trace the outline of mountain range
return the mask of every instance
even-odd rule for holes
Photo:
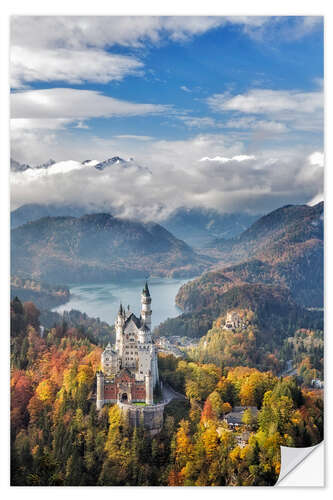
[[[186,284],[180,289],[176,298],[177,305],[186,311],[198,311],[206,307],[220,307],[220,299],[226,291],[236,286],[256,283],[282,286],[287,288],[296,302],[307,307],[323,307],[324,270],[323,265],[323,202],[312,207],[301,205],[289,205],[274,211],[258,220],[237,238],[226,241],[216,241],[216,245],[220,250],[225,261],[229,260],[237,263],[229,266],[225,266],[204,274],[199,278]]]
[[[306,307],[319,308],[323,306],[323,202],[314,206],[302,205],[287,205],[257,219],[241,233],[231,238],[225,237],[250,224],[251,216],[240,214],[228,214],[220,215],[214,211],[194,209],[177,211],[160,225],[119,218],[106,213],[86,213],[86,207],[36,204],[25,205],[12,212],[12,275],[40,280],[53,284],[81,282],[104,281],[117,278],[150,275],[189,277],[203,275],[183,286],[176,297],[176,304],[187,313],[201,314],[202,310],[218,312],[221,306],[222,295],[232,287],[256,284],[285,287],[297,303]],[[205,241],[206,249],[194,251],[187,243]],[[221,237],[213,239],[213,234]]]
[[[229,289],[236,285],[260,283],[287,287],[298,304],[308,307],[323,307],[323,299],[324,272],[323,265],[323,202],[312,207],[305,205],[289,205],[274,211],[258,220],[238,237],[230,240],[218,240],[214,243],[221,253],[220,259],[225,262],[234,262],[233,265],[225,266],[217,265],[217,269],[204,275],[197,279],[184,285],[180,290],[176,298],[177,305],[186,311],[197,311],[211,303],[219,300],[219,296]]]
[[[51,159],[41,164],[35,166],[31,166],[27,164],[22,164],[11,158],[10,163],[10,168],[11,172],[23,172],[27,170],[34,170],[43,169],[51,171],[58,171],[60,166],[64,171],[73,169],[73,167],[80,168],[89,167],[93,167],[98,170],[102,171],[108,167],[116,165],[123,166],[127,166],[134,165],[134,159],[132,158],[126,160],[118,156],[114,156],[102,161],[96,160],[84,160],[83,162],[70,160],[57,162]]]
[[[312,207],[304,205],[288,205],[272,212],[261,218],[239,236],[229,240],[219,240],[214,243],[219,249],[220,262],[214,264],[209,272],[204,272],[200,277],[188,282],[181,287],[176,297],[176,303],[183,312],[180,316],[167,320],[158,326],[155,333],[160,336],[181,335],[200,337],[204,335],[218,317],[233,309],[248,309],[260,314],[261,327],[264,325],[263,337],[273,329],[268,325],[274,317],[274,334],[276,342],[278,337],[284,338],[286,331],[290,333],[297,323],[298,327],[322,329],[322,311],[324,296],[324,287],[323,202]],[[235,264],[226,265],[228,261]]]
[[[212,242],[218,238],[223,238],[228,239],[237,236],[249,227],[259,216],[250,215],[243,213],[227,214],[222,214],[215,210],[210,210],[202,208],[190,209],[180,208],[174,212],[168,217],[159,223],[176,237],[184,241],[189,245],[193,247],[202,248],[212,245]],[[23,205],[11,212],[11,229],[15,228],[23,224],[37,220],[43,217],[62,216],[66,216],[79,217],[83,215],[101,212],[101,207],[89,205],[90,206],[63,204],[40,204],[34,203]],[[116,209],[112,209],[111,214],[117,216]],[[110,213],[109,208],[106,212]],[[102,169],[103,164],[100,164]]]
[[[143,277],[149,275],[181,277],[189,277],[199,274],[211,264],[208,258],[198,255],[184,242],[176,238],[168,231],[158,224],[140,222],[118,218],[106,213],[100,213],[74,217],[45,217],[25,224],[11,230],[11,274],[21,277],[27,276],[50,283],[100,282],[125,277]]]

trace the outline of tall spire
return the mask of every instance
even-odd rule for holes
[[[150,331],[151,327],[151,317],[152,313],[151,306],[151,298],[149,290],[147,281],[146,280],[141,296],[141,316],[142,322]]]
[[[122,315],[123,313],[123,307],[121,302],[120,301],[119,313],[117,314]]]
[[[142,292],[145,296],[150,297],[150,294],[147,281],[146,279],[145,285]]]

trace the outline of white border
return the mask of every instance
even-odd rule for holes
[[[163,3],[150,0],[122,0],[118,2],[107,0],[96,0],[84,3],[80,0],[48,2],[37,0],[4,0],[1,5],[0,27],[1,75],[0,83],[1,87],[0,118],[2,140],[0,149],[1,161],[0,201],[1,205],[1,276],[2,280],[1,295],[0,331],[1,351],[1,410],[1,487],[3,498],[55,496],[90,498],[97,493],[89,487],[77,488],[28,488],[9,488],[9,449],[8,414],[9,392],[9,351],[8,346],[9,316],[8,312],[9,288],[9,193],[8,185],[9,143],[8,121],[9,113],[8,84],[9,16],[14,14],[85,15],[246,15],[325,15],[326,48],[325,87],[330,90],[330,63],[328,54],[332,41],[332,25],[329,1],[321,0],[285,0],[265,2],[261,0],[234,0],[230,3],[219,0],[206,0],[202,2],[171,0]],[[98,489],[98,495],[102,497],[135,495],[136,498],[157,496],[162,499],[171,496],[184,496],[199,497],[203,494],[209,494],[210,498],[226,494],[230,499],[244,495],[248,498],[257,498],[262,496],[281,494],[281,488],[229,488],[225,491],[218,488],[210,488],[203,492],[202,488],[127,488],[123,487],[119,489],[103,487]],[[325,202],[326,222],[326,304],[328,304],[330,293],[328,277],[331,271],[328,248],[332,248],[331,241],[331,232],[327,221],[332,219],[331,206],[328,194],[332,185],[330,144],[326,139],[326,198]],[[305,500],[308,496],[312,500],[314,495],[328,495],[331,484],[324,489],[301,488],[301,495]],[[330,131],[330,99],[327,91],[326,96],[326,124],[325,135],[327,139]],[[330,359],[329,349],[332,343],[326,333],[326,359]],[[330,431],[327,417],[324,436],[326,441]],[[329,366],[326,362],[325,386],[328,386]],[[326,316],[326,332],[329,332],[330,319],[328,310]],[[332,469],[332,460],[328,459],[326,465],[326,470]],[[284,496],[290,493],[294,498],[295,492],[284,489]],[[331,452],[327,446],[326,456],[330,458]]]

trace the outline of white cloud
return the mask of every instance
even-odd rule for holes
[[[251,37],[261,40],[279,30],[278,34],[275,38],[281,41],[286,41],[307,35],[322,24],[322,17],[305,17],[295,16],[290,23],[290,18],[269,16],[114,16],[13,16],[11,20],[12,73],[13,85],[17,88],[23,88],[27,82],[40,81],[66,81],[80,83],[87,81],[107,82],[111,80],[119,80],[130,74],[140,74],[144,64],[138,58],[137,50],[152,45],[157,45],[170,40],[183,43],[210,30],[229,25],[234,25]],[[115,52],[118,45],[125,47],[130,51],[136,50],[135,55],[131,52],[126,56]],[[181,87],[186,92],[187,87]]]
[[[54,164],[46,168],[30,169],[26,171],[25,177],[30,178],[39,178],[52,175],[63,174],[67,174],[74,170],[81,170],[81,171],[85,168],[89,168],[89,166],[82,166],[81,162],[73,160],[68,160],[66,161],[62,161]]]
[[[114,138],[119,139],[127,139],[139,141],[144,141],[144,142],[153,140],[153,137],[149,136],[142,135],[126,134],[120,134],[122,135],[117,135],[113,136]]]
[[[181,121],[190,128],[205,128],[212,127],[220,129],[234,129],[262,131],[266,133],[283,133],[288,131],[288,126],[284,123],[271,120],[264,120],[251,116],[238,116],[228,120],[217,120],[211,117],[200,117],[183,114],[174,114],[174,117]]]
[[[38,119],[32,118],[12,118],[10,122],[11,130],[12,133],[17,131],[30,130],[41,130],[45,129],[52,130],[56,130],[63,129],[73,121],[73,119],[51,118],[53,119],[44,118]]]
[[[191,90],[186,86],[184,85],[180,87],[180,89],[188,93],[191,93]]]
[[[284,23],[279,27],[279,32],[281,37],[282,37],[287,41],[291,41],[300,39],[310,34],[315,31],[319,28],[323,26],[323,16],[294,16],[291,25]]]
[[[88,119],[94,117],[133,116],[160,113],[167,110],[167,106],[129,102],[116,99],[106,96],[99,92],[91,90],[84,90],[65,88],[54,88],[50,89],[34,90],[16,92],[11,95],[11,115],[13,119],[23,119],[38,120],[38,125],[42,125],[42,119],[47,119],[46,125],[49,125],[50,120],[67,120],[71,121]]]
[[[271,16],[95,16],[13,16],[11,28],[12,43],[19,43],[23,46],[48,47],[70,47],[74,48],[91,47],[110,47],[116,45],[121,45],[129,47],[141,47],[147,42],[158,44],[165,38],[183,41],[211,30],[228,24],[238,26],[247,34],[251,35],[260,29],[268,34],[272,27],[282,30],[294,32],[296,37],[304,36],[316,29],[322,22],[322,16],[295,16],[291,18]]]
[[[53,175],[15,174],[12,179],[14,203],[66,201],[76,203],[98,203],[102,206],[116,207],[122,214],[146,219],[160,217],[178,207],[196,205],[228,211],[239,210],[265,211],[287,203],[304,202],[322,192],[322,171],[320,154],[302,143],[297,151],[297,144],[292,154],[281,151],[264,151],[260,144],[253,142],[245,147],[243,139],[248,131],[275,134],[295,130],[321,130],[323,101],[321,89],[316,92],[256,89],[240,95],[216,94],[207,100],[213,111],[222,114],[223,119],[174,113],[174,118],[182,120],[188,127],[234,128],[238,131],[225,134],[201,134],[182,140],[154,140],[151,136],[126,133],[104,139],[73,129],[87,127],[86,121],[95,117],[137,116],[173,112],[169,107],[156,104],[130,102],[109,97],[97,91],[68,88],[19,91],[12,95],[12,156],[20,161],[38,164],[51,156],[58,160],[73,158],[72,168],[65,162],[52,171]],[[36,81],[104,82],[121,79],[132,74],[143,74],[143,59],[147,48],[170,40],[182,43],[209,30],[230,24],[254,37],[267,36],[271,27],[282,30],[283,20],[279,18],[253,17],[46,17],[14,17],[12,21],[12,75],[18,87]],[[100,172],[93,168],[81,168],[80,162],[89,158],[106,158],[117,155],[126,158],[134,156],[138,162],[152,170],[152,176],[142,169],[110,169]],[[299,24],[299,33],[310,33],[319,22],[304,19]],[[222,163],[227,163],[229,168],[221,168]],[[183,92],[191,90],[182,85]],[[119,45],[126,47],[119,53]]]
[[[223,17],[207,16],[76,16],[13,16],[12,21],[12,43],[24,46],[41,47],[67,47],[75,49],[89,47],[111,47],[115,45],[138,48],[147,43],[159,44],[163,38],[184,41],[193,36],[201,34],[211,29],[227,23],[227,18]]]
[[[241,142],[237,142],[222,134],[200,134],[186,140],[133,140],[113,137],[109,139],[93,138],[79,140],[60,129],[53,131],[21,131],[15,139],[15,148],[20,155],[17,160],[38,164],[50,157],[72,158],[76,163],[63,162],[59,172],[49,170],[53,174],[30,176],[24,173],[11,175],[13,205],[18,206],[24,203],[39,202],[43,203],[64,202],[90,205],[94,204],[103,209],[109,208],[127,217],[138,217],[144,220],[161,219],[178,207],[190,207],[197,206],[225,211],[240,211],[265,212],[289,203],[304,203],[322,192],[322,167],[311,163],[312,152],[299,150],[289,151],[264,151],[260,148],[248,154]],[[116,155],[124,158],[135,157],[129,168],[107,168],[101,173],[88,164],[85,169],[79,166],[80,161],[93,158],[102,160]],[[37,151],[40,157],[30,157]],[[224,164],[229,168],[221,168]]]
[[[218,156],[212,158],[208,157],[204,157],[199,160],[201,162],[206,161],[222,163],[226,163],[234,161],[239,162],[243,162],[249,160],[254,160],[256,156],[252,155],[237,155],[230,158]]]
[[[321,192],[314,196],[307,204],[310,206],[314,206],[319,203],[323,201],[324,201],[324,196],[323,192]]]
[[[187,115],[175,115],[175,119],[176,118],[182,121],[190,128],[199,128],[214,127],[218,126],[214,118],[208,117],[199,117]]]
[[[53,202],[64,203],[94,205],[104,210],[109,209],[123,216],[139,218],[143,220],[161,220],[177,208],[198,206],[227,212],[240,211],[265,212],[287,203],[303,203],[307,200],[314,199],[317,194],[322,192],[322,168],[310,165],[303,153],[290,156],[281,153],[277,158],[274,152],[260,153],[254,155],[230,154],[232,148],[228,147],[222,137],[201,137],[185,141],[161,141],[144,143],[145,156],[131,163],[131,167],[107,168],[101,172],[88,165],[84,168],[77,162],[62,162],[50,168],[49,174],[37,172],[35,176],[28,171],[11,175],[13,207],[30,202],[49,203]],[[220,158],[209,157],[210,161],[199,162],[189,158],[188,152],[192,150],[192,158],[209,145],[212,150],[220,149],[223,153]],[[106,149],[110,153],[114,144],[110,142],[95,148],[101,158]],[[228,168],[221,168],[222,159],[227,159]],[[146,168],[139,168],[138,164],[151,169],[151,175]],[[94,151],[91,151],[90,159],[94,157]]]
[[[142,74],[143,62],[131,53],[127,55],[119,54],[115,47],[120,45],[133,49],[143,48],[150,44],[159,44],[164,40],[185,41],[206,31],[226,23],[226,19],[221,17],[185,16],[165,17],[151,16],[13,16],[11,22],[11,67],[12,87],[17,88],[25,88],[27,83],[37,81],[63,81],[80,84],[86,81],[104,83],[114,80],[120,80],[130,74]]]
[[[25,87],[27,83],[38,81],[66,81],[70,83],[81,84],[87,81],[91,82],[106,83],[112,80],[122,80],[126,75],[136,74],[140,74],[143,67],[143,63],[133,57],[109,53],[99,49],[86,49],[76,50],[65,48],[57,48],[51,49],[39,48],[38,50],[30,47],[12,46],[11,51],[11,85],[15,88]]]
[[[311,34],[323,25],[323,16],[294,16],[290,17],[286,16],[236,16],[227,18],[232,22],[237,24],[237,20],[242,21],[244,33],[258,42],[271,43],[277,44],[277,39],[280,44],[284,44],[296,40],[300,39]]]
[[[249,126],[255,128],[269,129],[284,132],[286,128],[298,130],[321,131],[323,126],[323,91],[304,92],[291,90],[251,89],[246,93],[233,96],[229,93],[219,94],[215,94],[207,99],[207,103],[214,112],[219,113],[233,113],[235,116],[229,120],[228,124],[237,126],[237,122],[243,126]],[[255,116],[268,117],[268,123],[259,119],[252,120]]]
[[[288,127],[283,123],[277,121],[261,120],[255,118],[249,117],[238,117],[233,119],[232,119],[223,124],[220,124],[221,127],[235,129],[260,130],[268,132],[273,132],[282,133],[287,131]]]
[[[85,125],[84,121],[80,120],[75,126],[75,128],[82,129],[88,129],[90,128],[86,123]]]
[[[259,89],[251,89],[248,93],[232,96],[228,93],[222,94],[216,94],[207,99],[208,103],[213,110],[220,111],[237,111],[250,114],[264,114],[268,113],[272,114],[296,111],[300,110],[305,113],[312,113],[323,108],[323,96],[322,92],[302,92],[294,90],[281,90]]]
[[[311,165],[314,165],[322,167],[324,166],[324,154],[321,152],[317,152],[319,151],[312,153],[309,157],[309,161]]]

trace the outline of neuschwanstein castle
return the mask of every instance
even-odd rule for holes
[[[132,312],[121,305],[115,322],[116,334],[116,343],[114,349],[108,344],[101,357],[102,371],[97,372],[97,409],[101,409],[105,403],[115,403],[130,412],[130,407],[138,413],[139,407],[134,403],[145,403],[147,411],[149,406],[156,414],[157,407],[165,405],[154,405],[153,396],[153,391],[159,380],[157,357],[157,351],[152,338],[151,325],[151,299],[147,281],[141,295],[141,314],[139,318]]]

